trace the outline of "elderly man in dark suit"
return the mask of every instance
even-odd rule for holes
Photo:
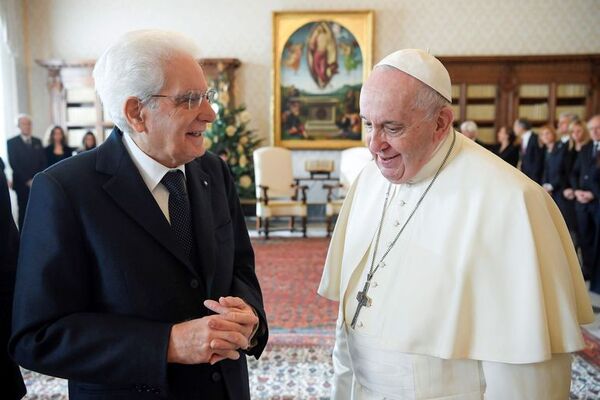
[[[17,365],[9,356],[6,349],[11,329],[11,318],[19,240],[19,234],[13,219],[7,182],[4,172],[4,162],[0,157],[0,239],[0,284],[0,310],[2,315],[0,329],[0,375],[3,381],[2,397],[11,400],[20,399],[25,395],[26,391],[20,371]]]
[[[16,125],[19,130],[19,134],[7,141],[7,149],[9,162],[13,171],[13,188],[17,195],[19,228],[22,228],[30,191],[32,181],[35,174],[41,171],[46,167],[46,163],[43,146],[40,140],[32,136],[32,125],[31,118],[25,114],[19,114],[16,119]]]
[[[254,256],[232,178],[225,163],[215,155],[204,151],[202,132],[216,117],[211,105],[215,93],[208,88],[202,69],[194,57],[198,50],[190,40],[174,33],[147,30],[128,33],[106,51],[96,64],[94,75],[97,90],[116,127],[103,145],[54,166],[35,177],[23,232],[15,295],[13,334],[9,349],[17,361],[26,368],[69,379],[69,399],[250,399],[245,353],[258,358],[266,345],[268,332],[260,288],[254,269]]]

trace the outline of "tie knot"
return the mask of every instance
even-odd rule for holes
[[[176,170],[167,172],[160,182],[165,186],[171,195],[178,196],[187,196],[184,179],[185,181],[184,173],[180,170]]]

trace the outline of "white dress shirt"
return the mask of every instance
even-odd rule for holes
[[[128,134],[124,132],[123,139],[124,145],[141,175],[146,185],[159,206],[165,217],[170,224],[169,210],[168,206],[169,192],[161,182],[166,173],[175,169],[168,168],[155,160],[142,151]],[[185,166],[180,164],[176,169],[180,170],[185,174]]]
[[[521,150],[523,154],[526,152],[529,140],[532,133],[532,131],[531,130],[524,132],[521,138]]]

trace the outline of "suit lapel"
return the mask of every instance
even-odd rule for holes
[[[98,148],[97,170],[113,176],[104,184],[103,188],[126,214],[127,214],[169,251],[195,275],[197,274],[188,257],[183,254],[183,250],[172,233],[170,226],[152,195],[145,184],[137,168],[131,159],[122,142],[122,134],[116,127],[107,141]]]
[[[206,288],[207,295],[210,296],[210,292],[214,276],[216,263],[214,246],[212,244],[214,240],[214,225],[212,213],[211,198],[211,182],[209,177],[202,169],[200,158],[186,164],[186,176],[192,214],[192,219],[197,261],[202,272]]]

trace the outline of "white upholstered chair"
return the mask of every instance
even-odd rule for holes
[[[322,186],[328,190],[327,197],[326,211],[327,229],[327,236],[329,236],[333,230],[333,225],[334,219],[339,213],[343,203],[345,195],[360,172],[367,163],[372,160],[372,156],[367,147],[354,147],[342,151],[340,162],[340,175],[339,182],[333,185],[327,184]]]
[[[257,199],[256,212],[257,219],[256,226],[259,234],[264,232],[265,238],[269,238],[269,217],[290,217],[289,229],[294,232],[294,217],[301,218],[302,233],[306,238],[307,211],[305,186],[299,186],[295,184],[292,169],[292,158],[291,151],[278,147],[263,147],[253,152],[255,172],[256,194]]]

